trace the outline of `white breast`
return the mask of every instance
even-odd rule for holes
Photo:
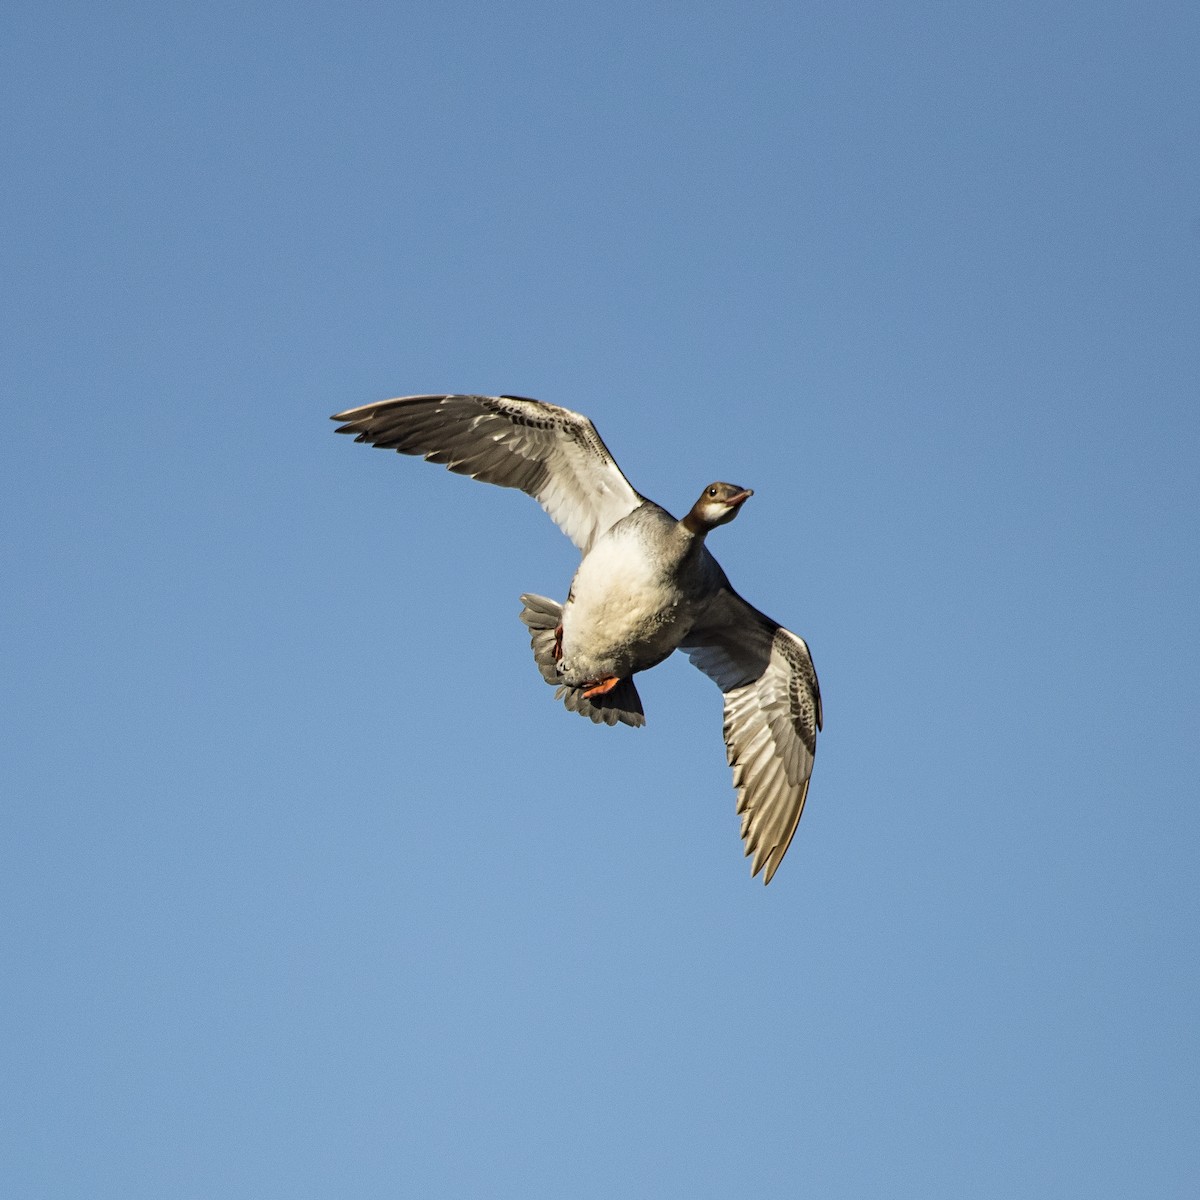
[[[676,587],[665,577],[661,557],[652,553],[642,528],[617,528],[602,537],[579,565],[563,615],[563,676],[591,679],[612,675],[623,676],[660,658],[677,644],[682,632],[673,630],[682,599]]]

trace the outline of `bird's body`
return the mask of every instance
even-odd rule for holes
[[[588,419],[558,406],[514,396],[441,395],[404,397],[339,413],[340,430],[372,445],[420,456],[486,482],[518,488],[535,497],[583,552],[565,604],[530,594],[521,598],[537,667],[569,709],[601,723],[643,725],[644,715],[633,677],[681,649],[718,684],[725,697],[724,731],[748,856],[769,883],[791,840],[804,807],[822,715],[818,684],[806,643],[739,597],[704,542],[713,529],[734,519],[751,491],[724,482],[709,485],[682,521],[632,489]]]
[[[563,609],[560,672],[564,683],[580,685],[588,681],[613,677],[625,678],[659,664],[677,648],[723,580],[723,573],[698,536],[689,532],[659,505],[647,501],[601,536],[580,563]]]

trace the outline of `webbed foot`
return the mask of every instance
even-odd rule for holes
[[[614,676],[587,684],[582,694],[586,698],[606,694],[613,690],[621,681],[618,677]]]

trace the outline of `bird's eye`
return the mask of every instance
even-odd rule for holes
[[[717,493],[717,489],[714,487],[710,487],[707,494],[711,497],[716,497]]]

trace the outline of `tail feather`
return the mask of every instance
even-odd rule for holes
[[[535,661],[544,680],[550,684],[558,684],[557,662],[554,655],[555,632],[561,620],[561,605],[543,597],[528,594],[520,596],[524,607],[520,619],[529,627]]]
[[[619,722],[636,727],[644,725],[645,719],[641,701],[632,679],[623,679],[609,692],[588,698],[584,696],[584,688],[567,685],[560,681],[554,654],[555,632],[561,621],[562,608],[557,602],[540,596],[527,594],[520,597],[524,607],[520,618],[530,630],[532,648],[536,664],[544,680],[551,685],[557,685],[556,698],[562,699],[566,708],[599,723],[614,725]]]

